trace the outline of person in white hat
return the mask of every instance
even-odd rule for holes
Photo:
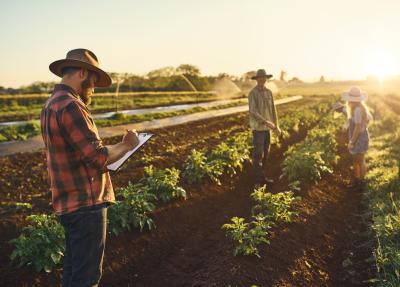
[[[273,181],[265,177],[264,172],[269,151],[270,145],[270,130],[273,130],[278,136],[282,133],[279,127],[277,113],[272,94],[270,90],[265,87],[266,80],[274,77],[271,75],[266,73],[264,69],[259,69],[251,79],[256,80],[257,84],[250,92],[248,97],[249,101],[249,108],[250,128],[252,129],[253,137],[253,165],[255,180],[255,185],[258,186],[268,183],[272,183]]]
[[[364,184],[364,179],[366,172],[365,154],[368,150],[369,142],[368,124],[372,117],[366,104],[365,103],[368,97],[366,93],[362,91],[359,87],[352,87],[350,90],[342,94],[342,100],[347,102],[347,106],[346,110],[348,121],[348,149],[353,158],[354,177],[352,185],[355,188],[361,188]]]

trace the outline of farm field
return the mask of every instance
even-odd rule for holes
[[[400,41],[398,36],[400,1],[246,1],[88,1],[61,1],[1,1],[1,28],[0,104],[0,287],[75,287],[79,286],[126,287],[400,287]]]
[[[203,107],[197,106],[190,108],[181,109],[174,111],[155,111],[142,114],[136,114],[128,115],[121,113],[114,113],[113,115],[106,118],[95,118],[94,121],[97,127],[111,127],[126,124],[137,123],[159,119],[191,114],[198,112],[217,110],[244,105],[246,105],[247,101],[243,99],[223,104],[219,104],[208,107]],[[0,142],[20,141],[25,140],[40,134],[40,120],[35,120],[19,124],[15,124],[7,126],[0,126]]]
[[[97,94],[92,98],[92,102],[90,108],[93,113],[129,109],[149,107],[188,103],[204,102],[227,98],[220,96],[213,92],[142,92],[122,93],[116,98],[115,94],[107,93],[101,93]],[[0,95],[0,122],[6,121],[27,120],[38,119],[43,105],[49,96],[48,94],[34,94],[30,95]]]
[[[220,95],[214,92],[144,92],[128,93],[124,92],[117,99],[114,95],[105,93],[96,94],[89,108],[94,113],[99,113],[113,111],[120,111],[125,109],[157,107],[179,104],[185,104],[207,102],[224,99],[229,99],[246,98],[247,92],[243,92],[229,95]],[[49,95],[39,94],[37,95],[0,95],[0,121],[31,120],[24,123],[0,127],[0,142],[5,142],[13,140],[24,140],[38,134],[40,130],[38,119],[41,107]],[[274,84],[269,88],[274,90],[276,99],[298,95],[309,96],[324,94],[333,96],[338,94],[343,91],[350,85],[357,84],[374,96],[379,95],[391,95],[395,94],[397,83],[386,83],[384,88],[378,83],[371,83],[364,81],[345,81],[343,82],[310,83]],[[100,119],[94,119],[98,127],[113,126],[123,124],[187,114],[200,111],[224,108],[231,106],[240,105],[240,101],[235,103],[212,107],[213,108],[200,108],[196,107],[183,110],[167,112],[156,112],[140,115],[126,115],[118,113],[108,118]]]
[[[132,227],[131,231],[123,230],[108,237],[102,286],[249,286],[253,284],[260,286],[371,286],[377,267],[371,262],[373,247],[364,243],[370,240],[368,236],[369,222],[361,219],[368,207],[361,193],[355,193],[347,187],[350,179],[349,159],[345,146],[345,135],[339,131],[334,136],[340,158],[332,167],[332,171],[325,173],[315,181],[301,179],[301,189],[293,189],[295,196],[302,197],[291,206],[298,214],[290,223],[279,222],[273,225],[268,234],[269,243],[258,247],[260,258],[256,256],[233,255],[236,244],[221,227],[237,215],[250,221],[253,202],[250,195],[254,190],[251,166],[246,158],[235,175],[224,174],[219,177],[220,185],[209,178],[196,183],[189,183],[182,174],[178,184],[186,191],[186,200],[177,198],[169,202],[157,202],[155,210],[147,214],[157,227],[150,231]],[[61,272],[59,266],[49,273],[36,273],[32,267],[11,267],[9,256],[14,246],[7,241],[20,235],[21,228],[27,224],[25,217],[30,214],[52,213],[47,188],[47,176],[41,152],[9,155],[0,159],[4,170],[1,177],[1,227],[3,231],[1,241],[1,279],[5,286],[57,286]],[[158,170],[174,167],[183,171],[188,157],[193,149],[207,151],[213,150],[233,136],[248,131],[248,114],[243,113],[232,116],[217,118],[154,131],[157,136],[119,172],[111,175],[116,188],[126,187],[129,181],[135,183],[145,176],[144,166],[152,165]],[[327,100],[327,96],[307,98],[301,102],[279,106],[283,126],[289,131],[282,142],[273,145],[270,157],[271,166],[266,173],[276,181],[266,191],[276,194],[289,190],[290,180],[286,177],[279,180],[289,147],[297,143],[300,149],[310,130],[323,121],[324,110],[314,108]],[[292,115],[306,114],[313,106],[316,116],[308,118],[306,126],[288,120]],[[118,142],[118,138],[105,139],[106,143]],[[20,203],[30,203],[31,207],[26,207]],[[386,105],[379,110],[387,109]],[[11,191],[10,186],[16,187]]]
[[[194,92],[190,91],[184,92],[123,92],[117,97],[112,93],[95,93],[90,106],[90,110],[94,113],[98,113],[119,110],[161,106],[189,103],[205,102],[230,98],[239,98],[247,96],[248,90],[234,94],[229,94],[225,95],[210,91],[208,92]],[[302,95],[306,96],[324,94],[338,94],[342,92],[352,85],[357,85],[371,94],[380,94],[397,93],[398,82],[387,82],[384,87],[377,83],[372,83],[364,81],[352,81],[316,83],[298,83],[284,84],[279,81],[271,87],[277,98],[298,95]],[[38,119],[43,105],[49,95],[47,94],[29,94],[27,95],[0,95],[0,122],[8,121],[27,120]]]

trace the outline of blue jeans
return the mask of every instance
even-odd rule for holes
[[[63,270],[62,287],[79,287],[98,286],[102,273],[102,267],[106,237],[107,215],[107,204],[101,204],[94,206],[81,208],[77,211],[60,216],[60,221],[65,230],[66,250],[63,262]]]
[[[266,161],[268,157],[270,146],[270,130],[264,131],[257,131],[253,130],[253,166],[255,178],[256,183],[262,183],[265,179],[264,170],[266,166]]]

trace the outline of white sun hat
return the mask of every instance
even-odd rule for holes
[[[367,100],[368,96],[367,93],[363,92],[359,87],[353,86],[349,91],[342,93],[342,100],[352,102],[361,102]]]

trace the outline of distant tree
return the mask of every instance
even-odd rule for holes
[[[254,71],[249,71],[242,75],[241,79],[244,81],[247,81],[251,79],[251,77],[255,76],[256,72]]]
[[[326,81],[325,77],[322,75],[320,78],[319,82],[321,83],[325,83]]]
[[[221,79],[222,78],[229,78],[229,74],[222,72],[223,73],[219,73],[217,76],[217,78]]]
[[[237,80],[237,77],[233,75],[231,75],[227,73],[223,72],[224,73],[219,73],[216,78],[218,79],[222,79],[223,78],[229,79],[233,81]]]
[[[201,75],[199,68],[193,65],[187,64],[182,64],[176,68],[176,72],[179,74],[183,74],[186,76],[188,75],[193,76],[197,76],[197,77]]]
[[[135,87],[141,90],[141,86],[142,87],[145,80],[143,77],[136,75],[131,74],[127,74],[122,83],[121,91],[131,91],[135,90]]]
[[[298,77],[294,77],[287,82],[292,83],[303,83],[303,81],[301,81]]]
[[[55,82],[43,82],[37,81],[27,86],[23,86],[20,88],[20,92],[24,94],[31,94],[48,93],[52,90],[55,84]]]
[[[174,67],[170,66],[169,66],[167,67],[166,67],[158,69],[151,71],[147,74],[147,77],[151,78],[162,77],[170,77],[176,74],[176,70]]]
[[[118,80],[119,76],[119,73],[113,72],[109,72],[108,74],[110,77],[113,83],[114,83]]]
[[[279,77],[280,81],[285,82],[286,82],[286,80],[287,72],[283,70],[280,72],[280,79]]]

